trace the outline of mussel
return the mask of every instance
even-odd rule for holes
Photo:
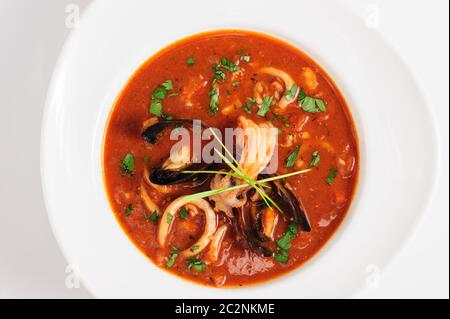
[[[183,170],[196,171],[201,171],[210,168],[212,164],[208,164],[203,162],[197,163],[191,161],[190,150],[187,153],[187,158],[174,164],[169,157],[159,166],[151,170],[149,177],[150,182],[157,185],[171,185],[189,183],[194,186],[199,186],[205,183],[210,178],[210,174],[204,174],[184,173]],[[187,126],[194,127],[194,123],[192,120],[178,119],[172,120],[162,120],[146,128],[141,135],[142,139],[151,144],[156,144],[164,130],[169,127],[183,127]],[[200,128],[202,130],[208,128],[202,124]]]
[[[300,231],[310,232],[311,228],[303,208],[299,201],[292,192],[289,185],[285,182],[281,180],[278,180],[267,183],[270,189],[265,189],[266,193],[280,207],[281,212],[274,207],[267,207],[262,198],[256,196],[256,200],[250,199],[258,194],[250,194],[246,195],[250,198],[244,206],[233,210],[236,216],[235,223],[235,230],[241,243],[245,246],[249,246],[255,253],[266,257],[271,256],[276,252],[277,248],[276,242],[273,234],[277,224],[278,218],[283,218],[287,221],[292,222],[296,222]],[[260,179],[268,177],[261,175]],[[249,191],[254,193],[254,188]]]

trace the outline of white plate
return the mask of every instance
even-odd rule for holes
[[[78,268],[84,284],[96,297],[203,298],[273,298],[352,297],[373,278],[372,270],[383,269],[406,241],[421,217],[434,186],[437,153],[434,127],[425,102],[410,73],[389,46],[375,33],[367,29],[364,23],[334,1],[286,1],[236,0],[218,4],[208,1],[147,1],[95,1],[84,15],[79,27],[68,39],[56,68],[49,93],[43,122],[41,152],[41,167],[44,193],[51,223],[58,241],[69,262]],[[227,28],[249,29],[268,33],[291,42],[306,52],[325,68],[343,92],[353,113],[360,139],[361,155],[360,181],[355,199],[347,217],[337,233],[319,254],[303,267],[277,280],[248,288],[232,289],[209,288],[182,280],[159,269],[134,247],[116,221],[106,198],[101,173],[101,150],[103,133],[110,108],[127,79],[149,56],[175,40],[200,31]]]

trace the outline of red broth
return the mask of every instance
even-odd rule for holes
[[[297,268],[314,255],[329,239],[343,220],[350,206],[357,182],[359,166],[359,156],[357,137],[348,106],[332,79],[316,62],[293,46],[272,37],[252,32],[235,30],[210,32],[192,36],[166,47],[143,64],[127,82],[111,111],[104,138],[103,163],[105,188],[114,214],[131,241],[156,265],[181,277],[211,286],[242,286],[266,281]],[[273,256],[262,256],[237,239],[234,219],[217,210],[218,225],[228,225],[217,260],[212,262],[207,259],[208,247],[195,257],[201,267],[189,267],[189,260],[180,256],[174,257],[172,252],[189,248],[202,234],[205,223],[204,214],[187,214],[184,219],[176,215],[166,245],[162,246],[156,238],[164,209],[178,196],[200,191],[181,187],[167,194],[145,182],[144,171],[150,171],[163,162],[168,156],[172,142],[166,142],[167,133],[163,133],[157,144],[151,144],[140,138],[146,123],[158,121],[149,111],[155,89],[169,79],[172,87],[162,102],[162,116],[178,119],[199,119],[208,126],[218,128],[235,127],[239,117],[243,116],[257,123],[270,122],[278,129],[278,175],[309,168],[315,162],[310,172],[287,178],[295,197],[301,202],[312,231],[299,231],[292,240],[287,259],[280,262]],[[277,108],[277,103],[290,88],[283,87],[283,82],[279,77],[259,72],[263,67],[272,67],[287,73],[310,100],[300,102],[296,99],[284,109]],[[214,66],[220,63],[223,56],[240,70],[220,68],[226,77],[216,83],[220,91],[217,114],[213,114],[210,107]],[[271,110],[263,116],[257,115],[259,103],[246,103],[260,93],[273,96]],[[157,217],[142,200],[142,186],[160,210]],[[289,220],[282,219],[274,233],[274,242],[280,239],[286,231]],[[126,154],[131,154],[135,164],[129,173],[121,169]],[[290,168],[286,167],[287,159],[299,147],[298,155]],[[314,99],[323,101],[327,110],[320,110]],[[174,264],[167,266],[171,255]]]

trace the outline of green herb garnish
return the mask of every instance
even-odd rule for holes
[[[288,251],[281,249],[279,249],[275,254],[275,260],[281,263],[285,264],[287,263],[289,259],[289,255]]]
[[[121,169],[122,175],[127,176],[132,176],[134,173],[135,165],[135,161],[134,157],[131,153],[127,153],[129,154],[126,154],[121,163]]]
[[[187,267],[189,270],[193,269],[200,272],[205,270],[206,266],[199,258],[198,254],[196,257],[190,258],[187,261]]]
[[[164,118],[170,116],[163,113],[163,108],[162,101],[169,96],[169,91],[173,89],[173,82],[170,80],[166,80],[166,81],[162,83],[156,88],[155,89],[152,94],[152,98],[149,110],[149,114],[150,113],[158,117],[162,117]]]
[[[318,151],[314,151],[312,154],[312,158],[310,163],[310,167],[314,167],[317,166],[320,161],[320,155]]]
[[[133,208],[132,204],[129,204],[126,208],[124,213],[126,217],[130,216],[132,214]]]
[[[190,248],[191,252],[194,252],[200,248],[200,246],[198,245],[194,245]]]
[[[299,93],[297,101],[298,101],[300,107],[305,111],[310,113],[325,112],[326,112],[326,106],[322,99],[316,98],[309,96],[306,95],[306,93],[303,88],[302,88]]]
[[[298,89],[297,85],[293,84],[291,88],[284,93],[285,98],[289,101],[293,99],[295,99],[294,98],[296,94]]]
[[[236,81],[232,83],[233,88],[234,87],[238,87],[240,82]]]
[[[286,231],[283,235],[277,242],[278,251],[275,255],[275,260],[282,263],[287,263],[289,258],[289,250],[291,246],[291,241],[297,236],[298,232],[298,224],[295,222],[291,222],[288,226]]]
[[[163,115],[162,111],[163,107],[161,101],[159,100],[153,100],[151,103],[150,109],[149,112],[154,115],[158,117],[160,117]]]
[[[192,57],[188,57],[186,61],[186,64],[189,66],[193,66],[195,63],[195,61],[193,57],[191,56]]]
[[[286,127],[286,128],[290,128],[288,127],[290,126],[288,120],[284,117],[274,112],[272,112],[273,115],[275,119],[276,119],[282,122]]]
[[[235,72],[240,70],[239,66],[236,65],[230,60],[225,57],[222,57],[219,66],[220,66],[231,72]]]
[[[334,181],[337,175],[338,171],[338,169],[336,168],[331,168],[330,170],[329,168],[328,176],[326,180],[326,183],[331,186]]]
[[[179,212],[179,215],[180,219],[185,220],[188,214],[188,211],[186,207],[182,207]]]
[[[273,99],[273,98],[271,95],[270,97],[264,96],[260,107],[257,113],[258,116],[264,117],[266,114],[270,109],[271,104]]]
[[[236,52],[238,55],[241,55],[245,53],[247,51],[245,49],[241,49]]]
[[[245,55],[247,56],[241,56],[240,59],[241,61],[250,62],[251,58],[249,55]]]
[[[173,219],[173,215],[169,213],[167,213],[166,218],[166,220],[167,224],[171,224],[171,223]]]
[[[214,88],[209,92],[210,100],[210,101],[209,105],[211,112],[213,115],[217,114],[219,107],[218,101],[219,99],[219,92],[218,88]]]
[[[297,146],[293,152],[289,155],[286,161],[286,167],[288,168],[292,168],[297,159],[300,150],[300,146]]]
[[[156,210],[151,214],[150,219],[150,221],[154,222],[155,224],[158,220],[158,212]]]
[[[168,269],[172,268],[174,264],[176,259],[180,253],[180,249],[176,248],[178,247],[173,246],[173,249],[166,264],[166,266]]]

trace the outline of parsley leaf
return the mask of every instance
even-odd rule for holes
[[[150,108],[150,113],[158,117],[161,117],[162,115],[162,109],[163,107],[161,101],[157,100],[153,100],[151,103]]]
[[[200,260],[198,254],[196,257],[190,258],[187,261],[187,267],[189,270],[193,269],[197,271],[204,271],[206,267],[205,263],[204,263]]]
[[[171,224],[171,223],[173,219],[173,215],[169,213],[167,213],[166,218],[166,220],[167,224]]]
[[[224,68],[229,71],[234,72],[239,71],[240,67],[236,65],[230,60],[225,57],[222,57],[220,62],[220,66]]]
[[[307,96],[306,93],[303,88],[302,88],[299,93],[297,100],[300,107],[305,111],[310,113],[325,112],[327,111],[326,106],[323,100],[318,98],[310,97],[312,96]]]
[[[155,100],[162,100],[166,98],[168,94],[168,92],[166,88],[164,87],[158,87],[153,91],[152,96],[152,98]]]
[[[330,170],[329,168],[328,178],[327,176],[326,182],[328,185],[332,185],[332,184],[336,177],[338,172],[338,169],[336,168],[331,168]]]
[[[277,241],[277,245],[279,249],[275,255],[275,260],[281,263],[287,263],[289,258],[289,250],[291,246],[291,241],[297,236],[298,232],[298,224],[295,222],[291,222],[288,226],[286,231],[281,238]]]
[[[290,125],[289,124],[288,120],[284,117],[274,112],[272,112],[272,113],[275,118],[276,119],[282,122],[287,127],[285,128],[289,128]]]
[[[155,210],[150,217],[150,220],[155,223],[157,223],[158,219],[158,212]]]
[[[172,251],[166,264],[166,266],[168,269],[172,268],[174,264],[176,259],[180,253],[180,249],[174,246]]]
[[[263,100],[262,101],[261,105],[257,113],[258,116],[264,117],[266,114],[270,109],[271,104],[273,99],[273,98],[271,95],[270,97],[264,96]]]
[[[185,220],[187,216],[188,212],[188,211],[186,207],[182,207],[179,212],[179,215],[180,219]]]
[[[127,154],[126,154],[121,163],[121,169],[122,175],[127,176],[131,176],[134,174],[135,164],[135,160],[133,154],[129,153]]]
[[[287,263],[289,259],[289,255],[288,251],[281,249],[279,249],[275,255],[275,260],[281,263],[285,264]]]
[[[201,247],[198,245],[194,245],[190,248],[191,252],[193,252],[199,249]]]
[[[213,115],[217,114],[219,107],[218,101],[219,99],[219,91],[217,88],[213,88],[209,93],[210,97],[210,101],[209,106],[211,111]]]
[[[124,213],[126,217],[130,216],[132,214],[133,208],[132,204],[130,204],[126,207],[125,212],[126,213]]]
[[[240,59],[241,61],[250,62],[251,58],[249,55],[245,55],[247,56],[241,56]]]
[[[168,91],[173,89],[173,82],[171,80],[167,80],[161,84],[162,87]]]
[[[293,100],[296,94],[298,89],[297,85],[293,84],[291,88],[284,93],[285,98],[289,101]]]
[[[295,148],[295,149],[288,157],[286,161],[286,167],[288,168],[292,168],[297,159],[300,149],[300,145]]]
[[[193,66],[195,63],[195,61],[193,57],[191,56],[187,58],[186,63],[188,66]]]
[[[320,161],[320,155],[318,151],[314,151],[312,154],[312,158],[310,163],[310,167],[314,167],[317,166]]]

